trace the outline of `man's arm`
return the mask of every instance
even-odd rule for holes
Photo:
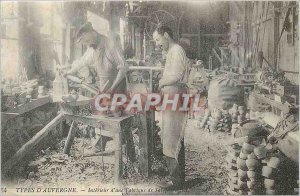
[[[92,65],[94,62],[94,49],[89,47],[81,58],[78,59],[73,62],[71,68],[67,73],[68,74],[73,74],[75,73],[83,67]]]
[[[109,90],[110,91],[114,92],[116,88],[117,88],[119,84],[125,77],[126,72],[128,71],[128,67],[125,62],[125,60],[121,52],[120,48],[117,47],[113,42],[109,42],[106,49],[108,50],[108,58],[112,60],[117,66],[118,72],[115,80],[114,80],[112,85]],[[109,89],[103,89],[104,92],[108,90]]]

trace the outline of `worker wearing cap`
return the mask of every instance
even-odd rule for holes
[[[72,68],[65,73],[71,75],[75,73],[84,67],[92,67],[96,70],[98,78],[97,85],[98,89],[103,89],[103,92],[124,92],[125,88],[125,84],[124,80],[126,71],[128,67],[126,66],[125,61],[122,55],[120,48],[116,47],[113,41],[105,36],[98,33],[93,29],[92,25],[89,21],[88,23],[86,23],[77,31],[76,36],[77,42],[80,42],[88,47],[82,57],[74,61],[71,66]],[[108,81],[108,84],[105,83]]]
[[[97,88],[103,92],[110,93],[119,92],[117,93],[122,93],[125,91],[126,83],[124,79],[127,69],[124,59],[119,48],[115,45],[113,41],[106,37],[98,33],[93,29],[92,24],[89,22],[81,26],[77,32],[76,35],[77,42],[80,42],[88,47],[83,56],[73,62],[70,70],[64,72],[64,75],[70,75],[74,74],[84,67],[92,67],[96,70],[97,74],[98,81],[96,83]],[[95,148],[96,147],[95,151],[99,150],[101,151],[105,150],[106,142],[110,139],[106,137],[102,137],[102,145],[99,137],[96,142]]]
[[[162,137],[163,153],[165,156],[169,172],[169,176],[158,184],[161,188],[170,189],[181,187],[185,181],[185,158],[183,136],[184,138],[184,130],[187,118],[187,113],[182,111],[172,111],[168,108],[164,111],[162,111]],[[173,40],[173,32],[168,26],[159,26],[153,34],[153,38],[158,46],[162,47],[165,52],[166,50],[166,61],[164,71],[161,79],[159,82],[159,87],[164,96],[171,95],[187,93],[188,71],[188,67],[189,61],[183,48]]]

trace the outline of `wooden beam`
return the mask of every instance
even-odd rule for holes
[[[274,17],[274,41],[273,56],[274,54],[273,59],[274,59],[273,62],[274,67],[275,65],[274,69],[279,70],[279,65],[277,63],[278,55],[278,51],[280,36],[280,29],[279,25],[280,21],[280,13],[276,11],[273,13],[275,14]],[[274,7],[275,9],[279,7],[280,6],[278,2],[274,2]]]
[[[219,37],[228,36],[228,34],[201,34],[201,36],[206,37]]]
[[[283,104],[276,101],[263,96],[263,95],[255,93],[253,93],[253,96],[257,99],[272,106],[273,107],[274,107],[284,112],[285,114],[289,112],[289,107]]]
[[[113,121],[113,118],[109,118],[98,116],[87,116],[73,115],[65,114],[65,118],[69,120],[74,120],[72,121],[78,122],[97,128],[101,128],[102,130],[106,130],[112,133],[111,134],[112,136],[117,129],[118,131],[118,127],[120,122]]]
[[[109,151],[97,152],[98,153],[85,154],[84,157],[100,156],[108,156],[113,155],[116,153],[112,150],[107,150]]]
[[[65,115],[61,113],[57,116],[51,121],[40,131],[32,138],[19,149],[3,166],[3,170],[1,170],[5,173],[8,172],[25,157],[34,150],[34,147],[44,138],[51,132],[51,130],[55,128],[55,126],[59,124],[63,118],[64,116]]]
[[[222,60],[219,56],[215,49],[214,48],[212,49],[214,56],[215,54],[215,56],[219,61],[222,67],[223,65],[222,64]]]

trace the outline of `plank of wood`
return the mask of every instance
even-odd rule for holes
[[[115,152],[112,150],[107,150],[109,151],[97,152],[98,153],[85,154],[84,157],[100,156],[107,156],[114,155]]]
[[[283,138],[283,139],[278,141],[277,145],[280,151],[284,154],[289,158],[297,163],[299,163],[299,143],[297,139],[295,139],[288,134],[288,135]],[[299,131],[298,131],[294,133],[297,134],[299,134]],[[292,133],[291,131],[290,133]]]
[[[165,69],[163,67],[159,67],[145,66],[129,66],[129,70],[141,70],[156,71],[162,71]]]
[[[50,133],[53,128],[60,123],[64,116],[65,115],[61,113],[57,116],[51,121],[40,131],[19,149],[3,166],[3,172],[8,172],[25,157],[34,150],[34,147],[44,138]]]
[[[74,125],[74,121],[72,121],[72,124],[71,124],[67,138],[63,151],[64,154],[69,154],[71,146],[73,142],[75,136],[76,130],[77,129],[73,129]]]
[[[295,131],[297,132],[289,132],[287,135],[287,137],[293,138],[295,140],[299,143],[300,139],[299,132]]]
[[[100,126],[102,130],[104,130],[112,132],[117,132],[115,131],[119,130],[119,125],[122,124],[126,124],[130,122],[132,118],[132,116],[114,117],[96,116],[98,115],[87,116],[83,116],[75,115],[65,114],[65,118],[71,120],[78,122],[84,123],[86,125],[93,126],[91,127],[100,128]]]
[[[273,107],[277,108],[285,113],[288,113],[289,111],[289,110],[288,106],[285,105],[274,100],[268,98],[256,93],[253,93],[253,96],[257,99],[265,103],[269,104]]]
[[[64,104],[66,104],[70,106],[81,106],[86,105],[91,103],[91,102],[94,98],[87,97],[80,95],[79,95],[78,99],[75,101],[70,102],[66,102],[60,98],[51,97],[51,102],[59,103]]]

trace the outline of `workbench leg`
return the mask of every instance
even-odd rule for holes
[[[115,152],[115,166],[114,171],[115,169],[114,176],[114,182],[115,184],[119,184],[119,180],[122,175],[122,165],[122,140],[121,136],[122,132],[121,129],[119,132],[118,130],[114,137]]]
[[[73,142],[75,135],[76,129],[73,128],[74,122],[75,121],[73,121],[70,128],[67,138],[63,151],[64,154],[69,154],[71,146]]]
[[[64,125],[65,121],[63,119],[59,125],[59,127],[58,134],[59,138],[63,138],[63,131],[65,126]]]
[[[153,131],[149,129],[151,129],[151,124],[149,124],[150,121],[147,122],[147,115],[149,118],[149,112],[144,112],[139,114],[139,120],[141,124],[139,135],[139,147],[140,151],[139,158],[139,167],[142,175],[146,176],[146,178],[149,174],[149,152],[148,154],[149,148],[149,141],[150,143],[149,131]]]

